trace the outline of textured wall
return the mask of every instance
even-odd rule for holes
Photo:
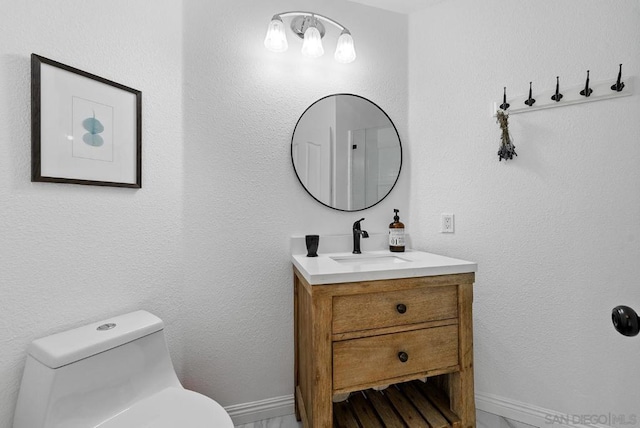
[[[407,134],[407,68],[406,29],[407,17],[342,1],[273,1],[265,2],[224,0],[212,2],[185,2],[185,99],[184,110],[185,200],[184,223],[187,270],[183,290],[187,299],[189,336],[184,340],[186,384],[215,398],[223,405],[249,402],[293,393],[292,281],[288,239],[292,234],[350,234],[352,222],[366,216],[362,226],[370,232],[384,232],[392,220],[393,209],[408,210],[408,171],[404,169],[395,191],[376,207],[360,213],[343,213],[324,207],[311,198],[299,184],[290,161],[290,139],[298,117],[316,100],[331,93],[350,92],[367,97],[383,108],[395,122],[403,139]],[[264,49],[263,41],[271,15],[290,10],[312,10],[334,18],[352,30],[359,59],[347,66],[332,60],[337,36],[331,26],[325,40],[325,56],[314,61],[300,55],[301,41],[289,37],[290,49],[284,54],[275,54]]]
[[[23,1],[3,1],[0,19],[0,122],[0,343],[0,427],[10,427],[28,343],[37,337],[139,308],[145,308],[160,315],[170,326],[169,338],[176,366],[181,367],[180,321],[184,313],[183,298],[182,230],[183,202],[182,91],[182,10],[180,1],[165,0],[160,8],[157,1],[27,0]],[[143,188],[139,190],[30,182],[30,56],[33,52],[141,90],[143,95]]]
[[[71,0],[51,2],[31,0],[4,4],[0,28],[0,83],[4,96],[0,102],[0,179],[0,217],[3,223],[0,233],[0,327],[0,427],[10,425],[28,342],[37,337],[139,308],[151,309],[166,321],[170,348],[178,373],[187,386],[212,396],[226,406],[292,393],[293,342],[289,235],[311,233],[349,233],[351,223],[361,215],[336,212],[317,204],[300,186],[290,163],[290,137],[298,116],[315,100],[330,93],[351,92],[368,97],[387,111],[405,137],[407,124],[407,64],[406,39],[406,17],[344,2],[271,2],[267,5],[246,1],[187,2],[173,1],[106,2]],[[143,190],[30,183],[30,62],[31,51],[143,91]],[[312,9],[343,21],[353,32],[360,59],[350,66],[335,63],[327,41],[327,56],[314,62],[299,55],[300,42],[291,40],[292,50],[281,57],[268,52],[262,44],[268,22],[273,13],[300,8]],[[406,167],[395,191],[385,202],[365,213],[370,232],[383,231],[395,206],[408,211],[408,184]]]
[[[541,91],[554,88],[556,74],[566,86],[582,84],[589,68],[592,81],[615,79],[619,63],[624,63],[625,74],[640,75],[640,7],[636,0],[501,1],[451,0],[410,16],[410,62],[411,218],[414,243],[425,249],[479,262],[474,306],[476,390],[566,413],[638,413],[637,386],[629,380],[639,380],[640,341],[619,336],[611,326],[610,311],[614,306],[625,303],[640,309],[636,268],[640,255],[640,144],[640,96],[635,96],[511,116],[510,123],[518,157],[508,162],[498,162],[499,127],[490,115],[490,104],[500,98],[505,85],[512,95],[527,93],[529,80]],[[456,234],[439,234],[439,219],[442,212],[456,213]]]

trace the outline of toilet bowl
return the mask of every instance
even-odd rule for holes
[[[210,398],[182,387],[174,370],[165,340],[163,321],[146,311],[138,311],[36,340],[30,344],[15,412],[13,428],[213,428],[233,428],[232,420],[221,405]]]
[[[204,428],[233,427],[231,420],[224,409],[214,401],[198,393],[181,388],[166,388],[160,392],[137,403],[126,411],[99,425],[98,428],[139,428],[143,427],[164,428],[177,428],[181,427],[192,428]]]

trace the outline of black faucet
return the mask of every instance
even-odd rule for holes
[[[353,254],[361,254],[360,243],[360,237],[365,238],[369,237],[368,231],[361,230],[360,222],[366,219],[363,218],[355,222],[354,221],[352,232],[353,230]]]

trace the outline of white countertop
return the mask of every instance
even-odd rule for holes
[[[318,257],[307,257],[306,254],[292,254],[292,262],[307,281],[312,285],[403,278],[477,272],[477,263],[420,251],[408,250],[404,252],[391,252],[387,250],[379,250],[367,251],[363,250],[361,255],[355,255],[350,252],[341,252],[323,253],[318,250]],[[333,258],[373,258],[386,256],[399,258],[399,263],[387,262],[367,264],[341,263]],[[292,250],[297,249],[292,245]]]

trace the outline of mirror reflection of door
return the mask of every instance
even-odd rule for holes
[[[304,187],[321,202],[326,205],[330,205],[335,202],[332,196],[333,178],[332,146],[334,141],[335,118],[336,114],[335,102],[328,102],[320,105],[314,110],[313,119],[297,130],[296,137],[292,142],[292,158],[299,178]]]
[[[400,165],[400,153],[397,149],[397,137],[392,127],[378,127],[349,131],[351,149],[350,168],[350,178],[348,186],[350,196],[348,206],[348,210],[360,209],[374,205],[391,191],[397,177],[398,165]]]
[[[348,94],[337,94],[320,99],[310,106],[299,119],[293,134],[291,150],[293,165],[300,181],[310,195],[323,204],[335,209],[349,211],[363,210],[374,205],[384,198],[393,188],[398,178],[402,161],[402,149],[397,131],[390,119],[377,105],[362,97]]]

